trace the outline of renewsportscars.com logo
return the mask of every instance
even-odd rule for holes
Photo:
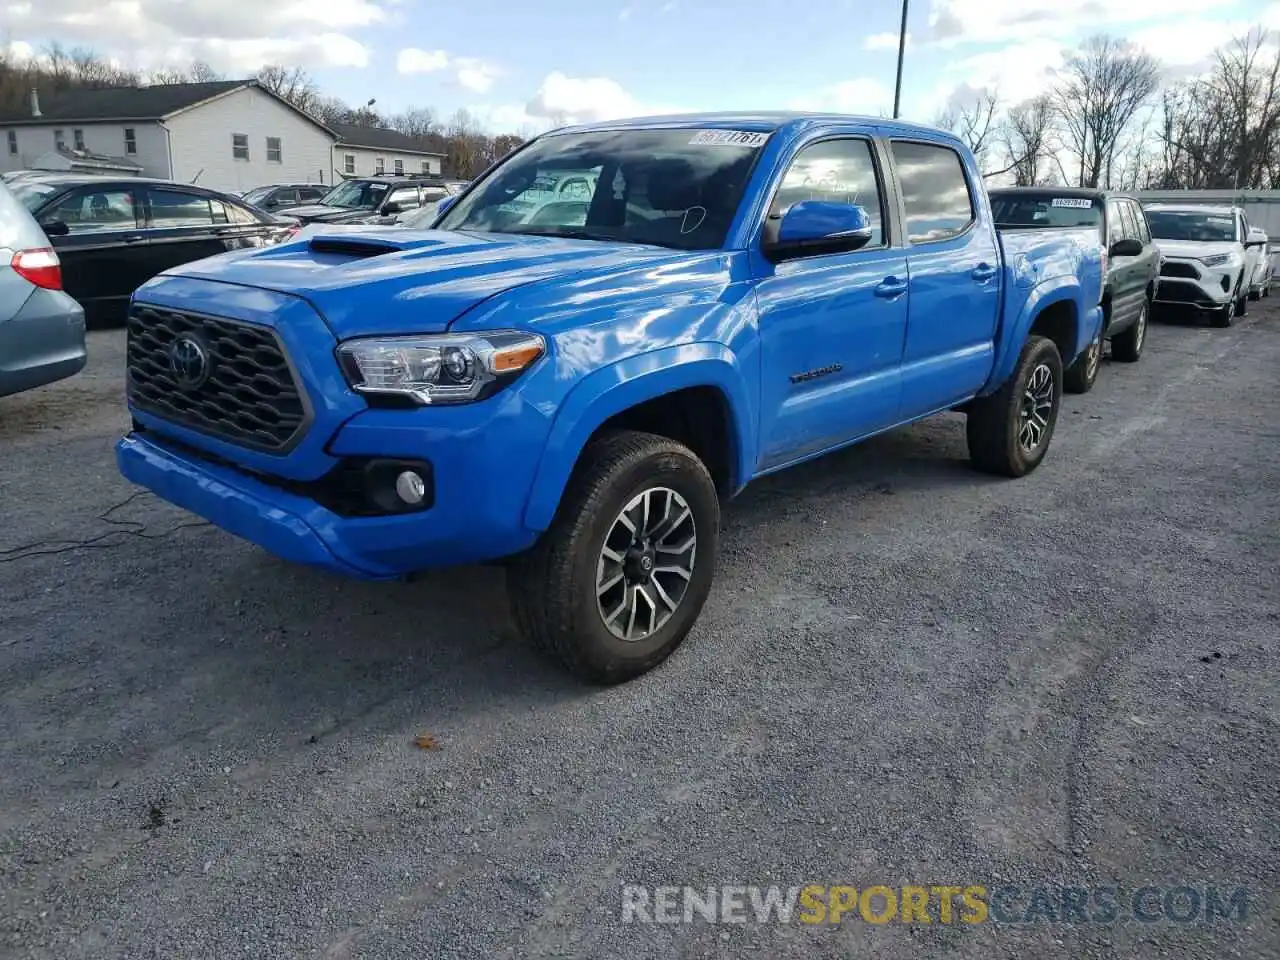
[[[1112,886],[926,885],[887,886],[803,885],[644,886],[627,884],[621,887],[621,918],[623,923],[676,923],[837,924],[844,922],[946,924],[1012,924],[1057,923],[1075,924],[1244,922],[1249,915],[1250,891],[1246,887],[1224,888],[1203,885],[1145,886],[1129,890]]]

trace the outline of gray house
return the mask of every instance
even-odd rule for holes
[[[190,182],[236,194],[264,184],[301,182],[334,183],[336,132],[251,80],[68,91],[58,96],[41,98],[33,92],[25,110],[0,112],[0,171],[34,168],[150,176]]]
[[[339,137],[334,148],[335,168],[343,177],[366,176],[381,174],[441,174],[444,154],[422,150],[418,141],[391,129],[348,124],[334,123],[329,125]]]

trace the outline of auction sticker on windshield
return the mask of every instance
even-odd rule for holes
[[[1051,207],[1062,208],[1077,208],[1088,209],[1092,207],[1092,200],[1084,198],[1054,198],[1051,202]]]
[[[768,134],[764,132],[727,130],[701,130],[696,133],[690,141],[690,145],[728,145],[752,147],[757,147],[765,143],[768,138]]]

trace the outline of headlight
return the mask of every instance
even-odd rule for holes
[[[353,389],[361,393],[402,396],[420,404],[454,404],[471,402],[489,395],[518,376],[545,354],[545,341],[540,335],[517,331],[495,331],[482,334],[450,334],[353,340],[338,346],[339,361]]]
[[[1238,254],[1234,252],[1229,252],[1201,258],[1201,262],[1206,266],[1212,267],[1227,266],[1233,266],[1237,265],[1241,262]]]

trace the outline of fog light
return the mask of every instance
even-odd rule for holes
[[[401,500],[410,505],[416,506],[422,503],[425,497],[426,487],[424,479],[417,473],[413,471],[403,471],[397,476],[395,484],[396,491]]]

